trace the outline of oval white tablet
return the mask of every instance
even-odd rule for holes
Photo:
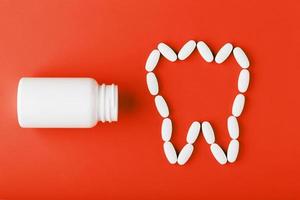
[[[229,144],[227,152],[227,156],[228,162],[232,163],[236,161],[238,155],[239,149],[239,144],[238,140],[231,140],[231,142]]]
[[[160,52],[156,49],[152,51],[148,57],[147,61],[146,62],[145,69],[149,72],[153,71],[157,65],[158,62],[160,57]]]
[[[163,146],[164,152],[167,159],[171,164],[175,164],[177,161],[177,156],[176,151],[172,143],[170,142],[165,142]]]
[[[158,111],[160,115],[164,118],[168,117],[169,115],[169,110],[166,102],[162,96],[159,95],[155,97],[155,104]]]
[[[238,94],[235,98],[234,103],[233,101],[232,111],[232,115],[236,117],[239,117],[241,114],[243,110],[245,102],[245,96],[241,94]]]
[[[249,84],[250,78],[250,74],[248,70],[247,69],[243,69],[243,71],[242,69],[239,75],[238,82],[238,88],[239,92],[243,93],[247,91]]]
[[[239,127],[238,122],[236,117],[232,116],[230,116],[229,118],[228,116],[227,122],[227,126],[229,134],[232,139],[237,139],[239,136]]]
[[[157,95],[159,91],[159,88],[157,79],[154,73],[153,72],[149,72],[149,74],[148,72],[146,76],[146,80],[148,88],[148,89],[151,95]]]
[[[161,132],[162,140],[166,142],[170,140],[172,135],[172,123],[171,119],[167,118],[165,118],[162,122]]]
[[[233,54],[238,64],[243,68],[248,68],[250,64],[249,61],[249,60],[244,51],[239,47],[235,47],[233,50]]]
[[[215,57],[215,62],[219,64],[223,63],[229,56],[232,51],[233,47],[234,46],[230,43],[226,43],[218,52]]]
[[[220,146],[215,143],[211,145],[210,148],[213,155],[218,162],[222,165],[226,164],[227,160],[226,156],[224,152],[221,148]]]
[[[200,54],[206,62],[212,62],[214,58],[212,53],[210,49],[203,41],[199,41],[197,44],[197,48]]]
[[[196,46],[196,42],[193,40],[191,40],[187,42],[181,49],[178,54],[178,59],[181,60],[185,60],[188,56],[192,55],[191,54],[194,50]]]
[[[201,126],[199,122],[196,121],[192,123],[188,131],[186,139],[187,143],[192,144],[195,142],[200,132],[200,128]]]
[[[215,141],[215,135],[212,127],[210,123],[206,121],[202,123],[202,129],[203,135],[205,139],[208,144],[213,144]]]
[[[163,56],[170,61],[173,62],[177,60],[177,56],[175,52],[167,45],[163,43],[159,43],[158,45],[158,49]]]
[[[188,161],[191,156],[194,149],[193,145],[191,144],[186,144],[182,149],[178,156],[178,158],[177,162],[179,165],[183,165]]]

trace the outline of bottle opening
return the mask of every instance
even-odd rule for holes
[[[113,84],[112,85],[108,85],[102,84],[103,85],[99,85],[98,92],[98,121],[107,122],[117,121],[118,119],[118,86]]]

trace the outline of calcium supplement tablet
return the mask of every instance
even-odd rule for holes
[[[170,61],[173,62],[177,60],[177,56],[175,52],[167,45],[163,43],[159,43],[158,45],[158,49],[163,56]]]
[[[153,71],[157,65],[158,62],[160,57],[160,52],[156,49],[152,51],[149,56],[146,62],[145,69],[149,72]]]
[[[218,162],[223,165],[224,164],[226,164],[227,160],[226,156],[224,152],[218,144],[214,143],[212,144],[211,144],[210,148],[213,155]]]
[[[218,52],[216,56],[215,57],[215,62],[219,64],[223,63],[229,56],[232,51],[233,47],[233,45],[229,43],[226,43]]]
[[[240,94],[238,94],[235,98],[233,103],[232,110],[232,115],[236,117],[239,117],[241,114],[243,110],[245,102],[245,98],[244,95]]]
[[[155,104],[158,111],[160,115],[164,118],[168,117],[169,115],[169,110],[166,102],[162,96],[159,95],[155,97]]]
[[[205,139],[208,144],[213,144],[215,141],[215,137],[213,129],[210,123],[206,121],[202,123],[202,129],[203,135]]]
[[[192,123],[188,131],[186,139],[187,143],[192,144],[195,142],[200,132],[200,128],[201,126],[199,122],[196,121]]]
[[[179,154],[177,162],[179,165],[183,165],[188,161],[192,154],[194,148],[192,144],[186,144],[182,149],[180,153]]]
[[[246,92],[248,88],[250,79],[250,74],[248,70],[247,69],[243,69],[243,71],[242,69],[239,75],[238,82],[238,90],[242,93]]]
[[[159,91],[159,88],[157,79],[154,73],[153,72],[149,72],[148,74],[147,72],[146,80],[149,91],[151,95],[157,95]]]
[[[236,161],[238,155],[239,149],[239,144],[238,140],[231,140],[230,144],[229,144],[227,152],[227,156],[228,162],[232,163]]]
[[[167,159],[171,164],[175,164],[177,161],[177,155],[174,147],[172,143],[170,142],[165,142],[163,146],[164,152]]]
[[[233,54],[238,64],[243,68],[248,68],[250,64],[248,58],[244,52],[240,47],[235,47],[233,50]]]
[[[170,163],[175,164],[176,162],[180,165],[184,165],[189,159],[193,151],[194,147],[193,145],[199,136],[201,127],[202,125],[204,139],[210,146],[210,150],[217,161],[222,165],[228,162],[233,162],[237,159],[239,148],[239,144],[238,140],[239,134],[239,125],[237,117],[239,117],[243,111],[245,104],[245,97],[243,94],[248,90],[250,79],[250,72],[245,68],[248,68],[250,64],[247,56],[243,50],[239,47],[234,48],[231,43],[226,43],[220,48],[215,57],[208,45],[203,41],[197,42],[193,40],[188,40],[182,47],[177,55],[176,53],[171,47],[164,43],[159,43],[156,50],[155,48],[148,57],[145,67],[148,73],[146,76],[147,86],[151,95],[155,96],[155,105],[160,116],[164,118],[161,125],[161,137],[164,142],[164,151],[167,158]],[[210,62],[214,61],[219,64],[220,64],[227,60],[232,53],[237,63],[241,68],[238,79],[237,84],[238,93],[233,101],[231,114],[227,119],[227,128],[231,141],[228,146],[227,155],[216,142],[215,134],[212,126],[209,121],[204,121],[201,125],[199,122],[195,121],[191,124],[187,132],[186,139],[187,143],[177,155],[177,153],[171,141],[173,128],[172,121],[169,117],[169,109],[166,100],[159,94],[160,90],[157,78],[153,71],[157,66],[160,59],[161,55],[171,62],[175,62],[177,60],[185,60],[194,52],[196,47],[200,55],[206,62]],[[107,121],[112,121],[112,111],[110,112],[102,112],[103,118],[99,113],[100,119]],[[112,94],[108,97],[104,94],[102,98],[111,98]],[[105,105],[100,104],[100,107],[108,107]],[[115,106],[111,104],[111,111]],[[100,100],[101,103],[104,100]]]
[[[166,142],[170,140],[172,135],[172,123],[171,119],[167,118],[166,118],[164,119],[163,119],[162,123],[161,132],[162,140]]]
[[[196,42],[193,40],[191,40],[187,42],[181,49],[178,54],[178,59],[181,60],[185,60],[188,56],[192,55],[191,54],[194,50],[196,46]]]
[[[239,136],[239,127],[238,122],[236,117],[232,116],[230,116],[229,118],[228,116],[227,122],[227,126],[229,134],[232,139],[237,139]]]
[[[202,41],[201,41],[197,43],[197,48],[200,54],[206,62],[212,62],[214,58],[212,53],[208,46]]]

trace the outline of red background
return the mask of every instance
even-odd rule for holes
[[[0,198],[7,199],[119,199],[233,199],[300,199],[300,181],[299,85],[300,1],[242,1],[238,0],[222,1],[120,1],[55,0],[51,1],[28,0],[24,1],[0,0],[0,111]],[[195,145],[195,150],[190,161],[185,166],[169,165],[163,153],[160,132],[161,119],[155,109],[153,98],[147,91],[144,65],[149,53],[162,41],[167,43],[177,52],[188,39],[205,40],[215,54],[225,42],[231,42],[236,46],[241,46],[250,57],[251,86],[246,94],[246,105],[243,115],[239,118],[241,129],[240,139],[241,151],[236,163],[222,166],[215,161],[201,134]],[[91,129],[23,129],[18,126],[16,111],[16,95],[18,80],[23,76],[93,77],[100,83],[118,83],[120,92],[120,105],[119,122],[100,124]],[[209,120],[214,126],[218,143],[226,150],[229,140],[226,123],[237,88],[236,83],[239,69],[232,56],[222,65],[204,62],[197,52],[184,62],[171,63],[162,58],[156,71],[160,82],[161,92],[168,101],[175,126],[173,141],[178,151],[183,147],[188,127],[193,120]]]

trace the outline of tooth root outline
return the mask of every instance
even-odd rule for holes
[[[223,151],[221,147],[215,142],[208,142],[211,148],[212,153],[215,158],[220,164],[224,164],[228,163],[227,160],[232,164],[237,159],[239,148],[238,136],[233,138],[232,137],[228,146],[227,153]],[[184,57],[184,59],[177,59],[178,55],[176,53],[171,47],[164,43],[159,43],[158,48],[163,44],[163,48],[154,49],[153,51],[159,52],[159,54],[151,58],[155,59],[155,66],[150,70],[146,65],[146,71],[154,73],[153,71],[157,66],[159,62],[160,57],[163,57],[172,62],[183,60],[187,59],[196,49],[194,45],[190,45],[192,49],[190,51],[187,56]],[[220,63],[223,63],[231,54],[235,53],[234,57],[237,63],[241,67],[241,71],[244,69],[249,67],[249,61],[247,56],[243,50],[239,47],[233,47],[231,43],[226,43],[227,45],[231,45],[232,47],[227,50],[231,52],[221,52],[226,54],[228,54],[225,59]],[[201,54],[202,59],[208,62],[213,61],[219,64],[214,57],[208,60],[203,58],[203,54]],[[178,163],[178,159],[177,162],[178,164],[182,165],[186,163],[192,154],[192,150],[188,156],[184,163]],[[206,44],[206,50],[213,56],[211,49]],[[244,95],[247,89],[242,92],[238,90],[238,95]],[[156,99],[158,96],[163,98],[159,90],[159,94],[154,95]],[[173,146],[171,142],[171,137],[164,143],[169,143]],[[178,153],[176,153],[177,159],[184,149],[183,149]],[[234,52],[239,51],[242,57],[238,57],[237,53]],[[234,118],[239,118],[243,110],[241,107],[241,113]],[[175,164],[175,160],[172,160],[171,164]],[[162,116],[163,119],[165,119],[169,116]],[[149,63],[150,55],[147,60],[147,63]],[[194,40],[189,40],[184,46],[189,42]],[[201,40],[200,43],[204,43]],[[212,131],[213,131],[212,125],[211,127]],[[230,146],[230,152],[228,150]],[[160,56],[160,54],[163,55],[164,56]],[[226,162],[224,161],[226,157]],[[215,55],[218,55],[219,51],[218,53]],[[167,158],[169,159],[167,154]],[[231,149],[236,148],[238,149]],[[166,50],[166,52],[163,51]],[[200,127],[199,130],[200,133]],[[176,54],[176,59],[175,57]],[[192,145],[194,144],[189,144]],[[166,150],[165,153],[166,154]]]

